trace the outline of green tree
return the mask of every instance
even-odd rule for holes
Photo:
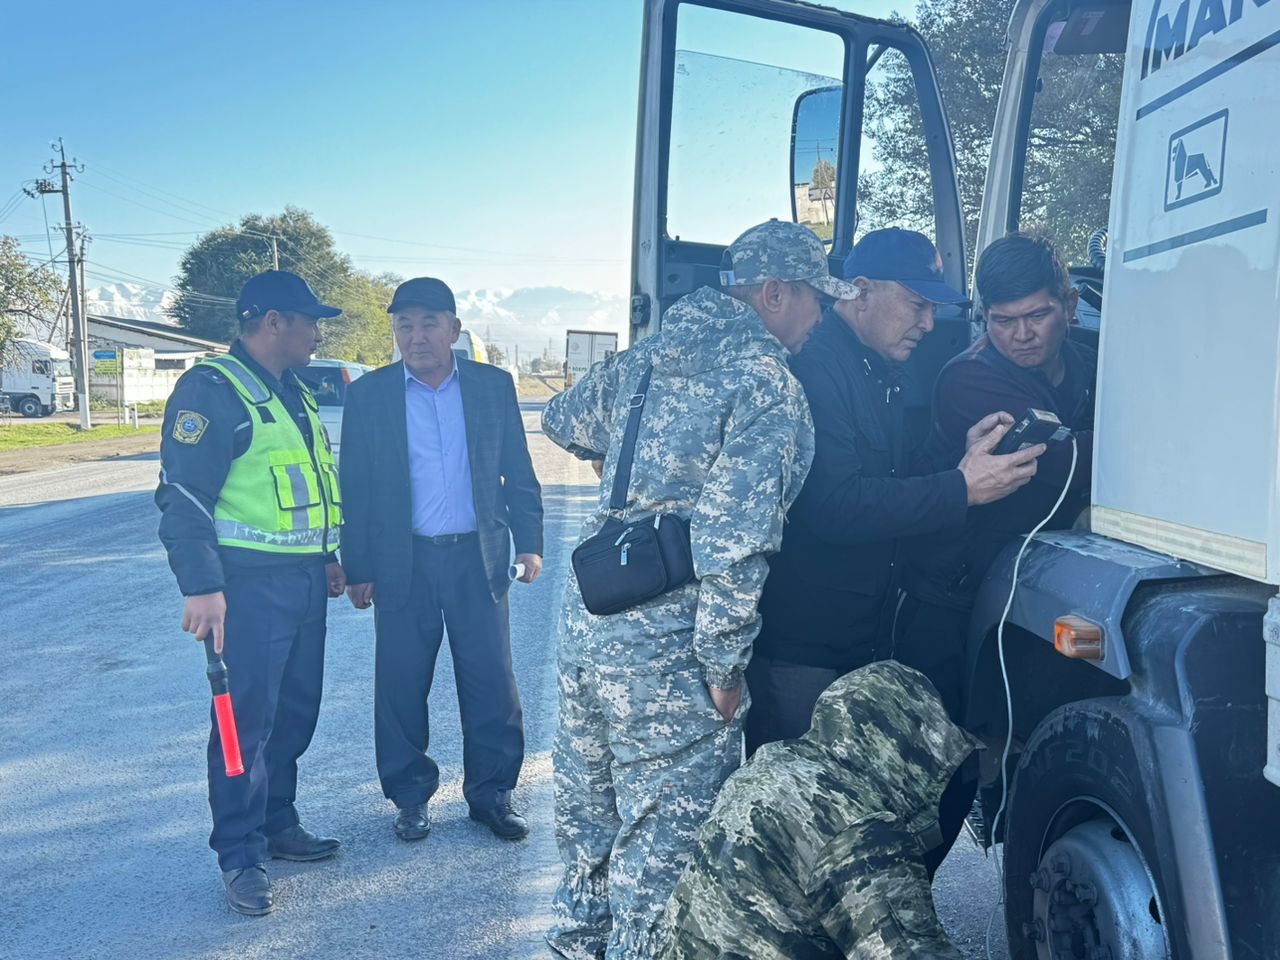
[[[273,267],[273,235],[281,268],[304,276],[322,300],[336,299],[337,291],[348,281],[353,269],[349,257],[336,251],[332,234],[309,213],[290,205],[278,216],[251,214],[242,218],[238,225],[223,227],[199,237],[180,262],[175,302],[167,309],[170,316],[196,336],[226,342],[235,337],[238,325],[233,304],[243,284],[252,276]]]
[[[1095,228],[1106,225],[1119,96],[1120,57],[1109,54],[1045,57],[1033,113],[1020,226],[1048,233],[1070,261],[1083,262],[1085,241]],[[1006,53],[1005,40],[1013,0],[919,0],[915,25],[928,42],[933,56],[955,148],[958,182],[971,265],[996,109],[1001,90]],[[868,78],[865,136],[872,144],[872,155],[859,179],[859,232],[895,224],[934,233],[933,192],[914,82],[905,57],[889,53]]]
[[[273,237],[280,268],[304,276],[322,301],[343,308],[342,316],[323,322],[323,355],[373,364],[385,363],[390,357],[392,343],[386,307],[399,278],[386,274],[377,276],[354,269],[349,257],[337,250],[332,233],[306,211],[288,205],[279,215],[249,214],[236,225],[223,227],[199,237],[183,256],[177,278],[177,297],[167,312],[176,321],[197,336],[227,343],[237,335],[239,325],[234,313],[234,301],[244,283],[251,277],[273,267]]]
[[[352,271],[342,286],[335,291],[328,302],[343,309],[342,316],[323,322],[324,343],[320,350],[324,356],[355,361],[376,366],[384,364],[390,360],[393,344],[390,322],[386,309],[401,278],[389,274],[373,275],[360,271]]]
[[[13,236],[0,236],[0,360],[7,356],[13,342],[19,334],[19,323],[25,321],[39,325],[52,325],[56,318],[63,291],[63,283],[49,268],[35,266],[22,252],[19,242]]]

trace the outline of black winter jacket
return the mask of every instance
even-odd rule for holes
[[[955,467],[932,474],[912,451],[912,439],[905,425],[904,402],[912,386],[899,366],[888,364],[863,345],[842,318],[829,311],[804,349],[790,363],[806,394],[815,424],[816,446],[813,465],[797,501],[789,513],[780,552],[772,557],[760,607],[764,625],[754,647],[764,657],[797,664],[851,671],[875,658],[883,614],[896,587],[896,560],[899,538],[961,524],[967,512],[967,484]]]
[[[933,464],[954,463],[963,455],[966,427],[992,412],[1005,411],[1019,420],[1029,407],[1051,411],[1076,434],[1078,457],[1075,473],[1065,502],[1045,529],[1068,528],[1090,499],[1097,353],[1087,346],[1068,340],[1063,343],[1064,380],[1055,387],[1040,371],[1021,368],[1001,355],[984,336],[945,366],[935,387],[934,424],[927,454]],[[1071,444],[1059,441],[1038,459],[1037,473],[1030,483],[1004,500],[971,509],[964,526],[913,539],[906,547],[904,559],[904,587],[917,599],[958,610],[969,610],[988,567],[1005,545],[1034,528],[1055,504],[1071,467]]]

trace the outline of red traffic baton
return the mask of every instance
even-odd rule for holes
[[[214,648],[214,642],[211,636],[204,641],[207,661],[206,671],[213,697],[213,707],[223,753],[226,776],[231,777],[242,775],[244,771],[231,697],[229,691],[227,667]]]

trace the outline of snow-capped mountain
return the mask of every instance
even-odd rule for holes
[[[563,358],[566,330],[572,329],[617,332],[622,343],[626,342],[629,299],[625,296],[557,287],[537,287],[512,289],[486,289],[459,292],[455,295],[458,315],[464,325],[485,339],[501,345],[510,353],[518,344],[521,361],[547,353],[554,358]]]
[[[464,325],[487,341],[500,345],[513,359],[517,347],[522,362],[546,354],[557,360],[564,358],[565,332],[570,329],[617,332],[622,343],[626,342],[629,299],[622,295],[547,286],[530,288],[469,290],[456,292],[457,313]],[[166,323],[172,322],[163,311],[176,297],[172,290],[120,282],[89,289],[89,313]]]
[[[88,313],[113,317],[171,324],[172,320],[163,312],[176,297],[174,291],[133,283],[118,282],[92,288],[87,293]]]

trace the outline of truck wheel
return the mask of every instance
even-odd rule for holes
[[[1142,793],[1140,768],[1124,725],[1100,703],[1069,704],[1044,719],[1030,739],[1013,777],[1005,839],[1005,901],[1010,955],[1017,960],[1167,960],[1173,958],[1166,926],[1165,896],[1159,878],[1152,870],[1154,844],[1151,815]]]
[[[17,406],[18,411],[24,418],[35,418],[40,416],[42,411],[42,406],[36,397],[26,396],[19,400]]]

